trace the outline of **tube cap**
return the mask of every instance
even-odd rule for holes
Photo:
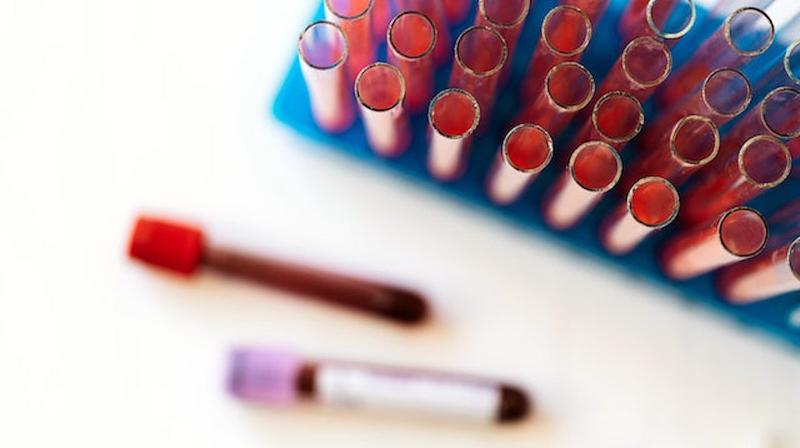
[[[301,358],[294,354],[282,350],[239,348],[232,351],[230,356],[227,386],[230,393],[239,398],[250,401],[259,402],[280,406],[284,406],[294,403],[297,398],[297,380],[304,362]]]
[[[188,225],[170,222],[155,218],[142,216],[137,219],[131,237],[129,248],[129,256],[149,264],[165,268],[186,275],[192,274],[200,263],[203,247],[203,235],[201,230]]]

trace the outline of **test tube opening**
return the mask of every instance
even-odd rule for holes
[[[642,36],[633,40],[626,46],[622,56],[622,67],[624,72],[629,79],[639,84],[640,88],[647,88],[654,87],[662,83],[670,74],[672,67],[672,56],[670,50],[663,42],[648,36]]]
[[[696,8],[694,0],[650,0],[647,5],[645,15],[647,23],[653,33],[658,37],[671,40],[678,39],[686,35],[694,25],[696,20]]]
[[[717,126],[709,119],[703,116],[691,115],[681,119],[675,126],[670,137],[670,150],[674,159],[686,166],[697,167],[706,165],[716,158],[720,148],[720,136]]]
[[[389,26],[388,37],[388,41],[391,48],[397,56],[409,60],[417,60],[428,56],[435,48],[437,37],[437,30],[432,20],[423,14],[415,11],[407,11],[400,14],[393,19]]]
[[[600,193],[608,191],[616,185],[622,174],[622,161],[616,150],[605,142],[592,141],[583,144],[575,150],[570,159],[569,170],[572,177],[581,187],[589,191]]]
[[[761,118],[763,123],[770,132],[779,137],[789,139],[800,136],[800,90],[788,87],[782,87],[773,91],[762,101],[761,108]]]
[[[792,158],[788,148],[783,142],[771,136],[759,135],[748,140],[741,149],[738,156],[738,165],[742,176],[757,187],[763,189],[772,188],[782,183],[791,173],[792,163]]]
[[[464,90],[458,89],[448,89],[439,93],[431,102],[429,109],[429,124],[441,135],[450,139],[461,139],[469,137],[476,129],[480,121],[480,108],[474,97]]]
[[[374,0],[325,0],[328,11],[340,19],[349,20],[357,19],[365,16],[370,12],[374,4]]]
[[[304,63],[313,68],[319,70],[328,70],[333,69],[343,64],[347,57],[348,52],[348,48],[344,34],[339,26],[333,23],[324,21],[320,21],[309,25],[301,34],[299,39],[298,48],[299,53]]]
[[[530,0],[479,0],[479,14],[489,22],[493,27],[502,28],[511,28],[517,26],[527,17],[530,6]]]
[[[711,73],[705,80],[701,91],[703,100],[706,106],[714,113],[725,118],[734,117],[746,110],[752,99],[752,88],[750,83],[744,74],[737,70],[728,68],[722,68]]]
[[[551,10],[544,19],[542,27],[542,41],[551,52],[563,57],[571,57],[581,54],[590,43],[593,31],[591,22],[588,16],[580,9],[572,6],[562,5]]]
[[[718,225],[718,232],[723,248],[728,252],[736,257],[743,258],[748,258],[756,255],[762,251],[766,245],[768,237],[768,224],[762,215],[751,208],[742,207],[733,209],[724,214]]]
[[[800,41],[796,41],[786,50],[783,62],[785,72],[790,79],[796,84],[800,85]]]
[[[360,104],[364,107],[372,111],[381,112],[390,110],[401,105],[405,95],[405,83],[401,73],[396,67],[383,63],[375,63],[364,68],[358,76],[355,84],[356,96]]]
[[[644,124],[644,113],[640,102],[630,94],[620,91],[613,91],[600,98],[594,108],[592,119],[596,130],[606,139],[615,143],[622,143],[630,141],[640,132]]]
[[[672,183],[660,177],[647,177],[636,182],[629,192],[627,200],[628,211],[635,220],[644,226],[656,229],[662,228],[674,221],[678,214],[680,206],[680,200],[679,195]]]
[[[456,42],[455,61],[465,72],[477,77],[489,77],[499,72],[503,67],[508,56],[508,51],[505,41],[498,32],[490,28],[482,26],[474,26],[461,34]]]
[[[564,62],[553,67],[548,73],[545,83],[547,95],[554,104],[566,112],[575,112],[580,110],[587,106],[591,101],[595,92],[595,84],[594,79],[590,72],[579,63],[571,62]]]
[[[512,129],[507,135],[502,144],[502,155],[509,165],[518,171],[530,174],[536,174],[542,171],[552,159],[554,150],[552,139],[548,132],[538,125],[528,124],[521,124]]]
[[[753,7],[744,7],[733,12],[726,20],[724,24],[724,36],[730,47],[742,56],[751,57],[762,54],[772,45],[775,35],[775,28],[771,19],[763,10]]]

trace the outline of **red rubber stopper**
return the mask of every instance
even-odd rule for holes
[[[192,274],[197,268],[201,259],[204,241],[202,230],[188,225],[166,221],[155,218],[142,216],[137,220],[132,233],[129,248],[129,256],[147,263],[164,268],[186,275]]]

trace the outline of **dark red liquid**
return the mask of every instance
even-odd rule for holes
[[[673,187],[669,184],[659,180],[652,180],[638,185],[631,196],[630,207],[632,215],[640,222],[648,226],[655,227],[661,226],[666,224],[672,220],[676,214],[679,205],[679,201],[677,193]]]

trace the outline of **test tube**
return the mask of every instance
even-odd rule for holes
[[[473,26],[464,31],[457,39],[455,47],[455,62],[453,66],[450,81],[450,86],[468,91],[479,102],[481,113],[481,119],[480,130],[484,129],[489,124],[491,111],[495,102],[500,73],[508,58],[506,43],[500,34],[492,28],[481,26]]]
[[[671,45],[690,31],[696,22],[696,6],[694,0],[630,0],[620,20],[620,33],[625,43],[630,41],[639,36],[648,35],[665,40]]]
[[[800,87],[800,40],[797,40],[788,46],[782,55],[764,74],[756,75],[756,91],[767,91],[781,86]]]
[[[508,56],[501,73],[501,80],[506,80],[510,72],[515,51],[519,37],[529,12],[531,0],[479,0],[475,24],[490,27],[498,31],[505,41],[507,49]]]
[[[326,19],[340,26],[346,38],[348,46],[348,54],[347,63],[348,73],[352,82],[360,71],[376,59],[376,47],[372,27],[372,12],[375,0],[324,0]]]
[[[452,181],[459,177],[464,171],[473,135],[480,121],[481,109],[476,99],[466,90],[450,88],[443,91],[436,95],[430,104],[428,113],[429,125],[429,140],[428,169],[433,176],[442,181]]]
[[[668,139],[654,147],[646,147],[644,156],[636,161],[627,171],[626,177],[622,185],[626,187],[644,176],[658,176],[670,181],[676,186],[680,186],[686,182],[691,175],[715,159],[719,151],[720,143],[720,136],[717,126],[709,118],[698,115],[690,115],[683,118],[676,123],[669,135]]]
[[[721,28],[708,38],[692,56],[664,85],[657,97],[662,104],[673,104],[694,90],[697,85],[714,70],[721,67],[738,68],[764,52],[771,46],[775,36],[775,27],[769,16],[759,8],[745,7],[737,10],[728,16]]]
[[[788,244],[769,250],[763,254],[751,260],[744,261],[725,269],[718,278],[718,285],[722,294],[729,302],[741,305],[754,303],[787,293],[800,290],[800,237]]]
[[[534,97],[542,90],[545,79],[550,70],[561,62],[578,61],[590,43],[593,31],[592,24],[589,18],[581,9],[566,4],[552,9],[545,17],[541,29],[541,35],[534,54],[523,80],[521,91],[523,98],[529,99]]]
[[[744,204],[750,200],[781,184],[791,174],[792,162],[791,155],[786,145],[774,136],[758,135],[748,140],[741,148],[737,157],[732,157],[718,169],[706,169],[699,180],[685,195],[686,200],[681,215],[681,222],[688,224],[695,224],[705,221],[727,209]]]
[[[297,293],[326,302],[365,312],[402,323],[413,323],[424,319],[427,314],[426,301],[416,293],[405,289],[328,272],[272,258],[252,255],[243,251],[210,242],[203,231],[195,226],[150,216],[141,216],[136,221],[129,244],[129,256],[142,262],[186,276],[195,275],[201,266],[220,273],[242,278],[284,290]]]
[[[309,25],[299,37],[298,50],[301,68],[308,90],[312,116],[319,127],[328,132],[335,133],[342,132],[351,126],[355,118],[355,109],[347,86],[348,78],[345,65],[348,55],[348,49],[344,33],[338,26],[330,22],[320,21]]]
[[[413,11],[406,11],[395,17],[390,24],[387,35],[389,61],[400,69],[406,82],[406,107],[410,113],[418,112],[426,107],[431,99],[434,87],[434,76],[435,64],[433,58],[433,51],[437,37],[437,31],[434,24],[428,17],[421,13]]]
[[[632,94],[622,91],[612,91],[602,96],[594,106],[591,117],[577,133],[570,147],[575,147],[579,144],[587,141],[596,140],[603,141],[621,151],[629,141],[638,135],[644,124],[644,112],[640,102]]]
[[[604,221],[601,227],[600,241],[611,254],[620,255],[627,254],[635,248],[648,236],[654,232],[667,226],[677,217],[680,205],[680,197],[674,186],[666,179],[659,177],[645,177],[636,182],[629,191],[626,202],[615,208]]]
[[[434,49],[434,58],[436,62],[440,64],[445,62],[449,59],[452,50],[451,43],[451,37],[443,3],[443,0],[397,0],[400,11],[416,11],[425,15],[431,19],[437,30],[437,40]]]
[[[522,388],[499,381],[464,375],[333,360],[312,360],[282,348],[267,348],[239,347],[232,351],[228,367],[227,388],[232,395],[242,400],[285,408],[301,400],[309,400],[333,407],[393,412],[410,415],[417,414],[432,417],[463,419],[467,421],[491,423],[506,423],[521,420],[529,414],[531,407],[527,394]]]
[[[398,156],[407,149],[411,138],[408,118],[403,106],[406,90],[404,79],[399,69],[389,64],[383,63],[373,63],[362,70],[355,81],[355,94],[360,107],[361,114],[364,124],[368,141],[372,149],[381,156],[388,157]]]
[[[541,126],[530,124],[520,124],[509,131],[503,141],[487,181],[487,189],[489,198],[496,204],[507,205],[518,199],[525,189],[552,160],[553,152],[553,142],[549,133]]]
[[[719,268],[757,255],[763,251],[768,237],[768,225],[762,215],[752,208],[738,207],[723,213],[715,220],[671,238],[662,249],[660,261],[663,272],[669,277],[676,280],[686,280],[712,271]]]
[[[718,128],[724,125],[747,109],[752,99],[752,91],[750,83],[743,73],[735,69],[723,68],[714,71],[706,78],[699,89],[679,103],[658,115],[652,122],[645,127],[640,138],[640,147],[645,148],[657,146],[669,136],[675,124],[685,117],[691,115],[702,115],[711,120]]]
[[[609,7],[609,0],[562,0],[559,2],[563,5],[567,5],[577,7],[585,13],[595,27]]]
[[[545,81],[545,88],[541,89],[535,100],[519,114],[515,121],[517,123],[533,123],[542,127],[551,135],[559,135],[569,124],[577,113],[585,108],[593,98],[595,90],[595,82],[590,72],[583,66],[576,62],[562,62],[551,69]]]
[[[546,222],[552,227],[559,230],[565,230],[574,226],[602,199],[603,195],[617,184],[622,174],[622,161],[617,151],[607,143],[600,141],[591,141],[583,144],[573,152],[569,162],[567,171],[556,181],[546,195],[543,204],[543,215]]]
[[[380,41],[386,34],[390,22],[392,18],[392,0],[374,0],[374,5],[372,11],[372,18],[371,20],[373,36],[376,42]]]
[[[472,4],[472,0],[442,0],[445,16],[450,24],[455,24],[459,23],[465,19],[471,10]]]

